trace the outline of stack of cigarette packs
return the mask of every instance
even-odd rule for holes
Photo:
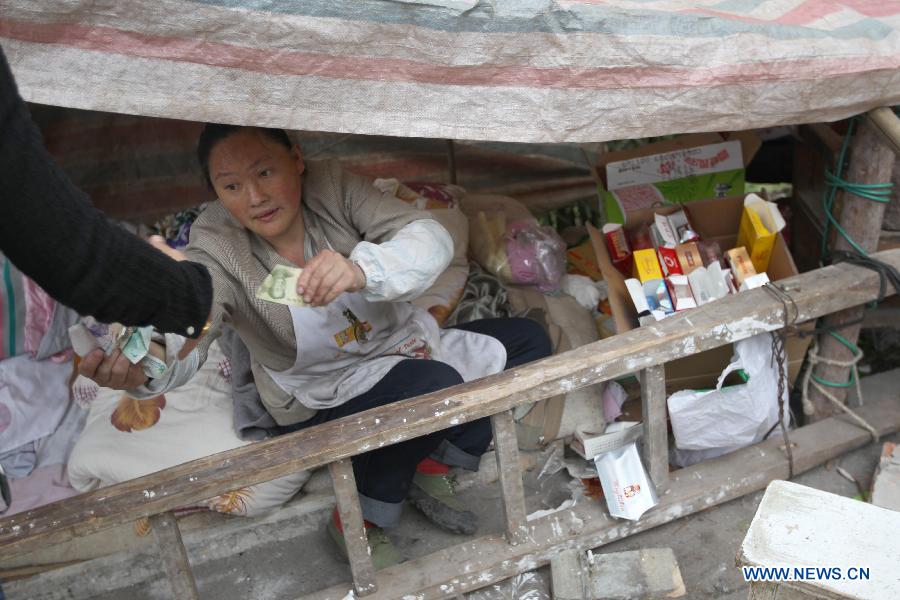
[[[627,277],[625,283],[641,320],[651,317],[657,321],[675,312],[691,309],[724,297],[732,293],[761,286],[769,280],[766,274],[757,272],[745,247],[739,245],[723,254],[717,241],[703,241],[691,226],[684,209],[668,214],[655,214],[653,223],[629,230],[618,224],[607,224],[603,229],[607,248],[614,266]]]

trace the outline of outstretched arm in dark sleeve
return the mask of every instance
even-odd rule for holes
[[[212,293],[210,275],[204,266],[191,262],[177,262],[126,231],[112,224],[66,176],[45,148],[41,136],[16,88],[10,67],[0,48],[0,249],[17,267],[56,299],[79,312],[105,322],[118,322],[128,325],[153,325],[159,330],[193,337],[199,334],[210,312]]]

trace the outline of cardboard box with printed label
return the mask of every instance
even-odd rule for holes
[[[691,223],[703,240],[719,242],[719,247],[729,249],[735,247],[743,210],[743,196],[697,201],[684,205]],[[666,363],[666,386],[669,393],[683,389],[702,389],[714,387],[720,373],[730,361],[733,352],[731,344],[719,348],[706,351]],[[608,285],[610,305],[617,332],[622,333],[638,326],[637,313],[625,284],[625,277],[613,267],[603,241],[602,234],[593,227],[588,227],[599,267]],[[779,232],[776,236],[767,273],[770,279],[775,281],[796,275],[797,269],[784,239]],[[788,373],[791,386],[798,377],[811,337],[787,337]],[[654,210],[637,211],[628,214],[628,227],[653,222],[655,212],[674,212],[682,207],[668,206]]]
[[[724,197],[743,192],[745,168],[760,147],[761,141],[753,132],[746,131],[720,135],[716,133],[690,134],[628,150],[601,154],[598,159],[597,172],[608,222],[625,223],[628,215],[636,211],[669,203],[685,203],[698,200]]]

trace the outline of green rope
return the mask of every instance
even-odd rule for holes
[[[825,178],[827,186],[823,201],[825,219],[820,254],[821,261],[825,262],[828,257],[828,242],[831,226],[859,253],[868,256],[867,252],[852,239],[834,217],[832,210],[838,190],[842,190],[865,200],[886,204],[890,202],[893,183],[862,184],[850,182],[842,178],[843,169],[848,148],[858,117],[854,117],[850,122],[847,132],[844,137],[835,166],[836,174],[826,169]],[[847,383],[832,382],[811,374],[811,378],[822,385],[837,388],[848,388],[855,383],[852,369]],[[836,332],[830,330],[829,333],[850,350],[855,357],[861,356],[862,352],[857,346]]]

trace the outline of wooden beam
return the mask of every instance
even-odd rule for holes
[[[641,395],[643,423],[643,431],[642,446],[644,463],[659,494],[667,490],[669,479],[668,441],[665,375],[665,365],[658,365],[644,369],[640,373]]]
[[[448,168],[448,175],[449,183],[453,184],[457,184],[457,169],[454,139],[446,139],[447,146]]]
[[[502,499],[502,505],[508,541],[512,544],[520,543],[527,519],[522,472],[520,465],[518,447],[515,425],[511,411],[507,410],[492,416],[491,421]]]
[[[318,466],[494,414],[578,388],[605,381],[784,326],[783,304],[761,288],[737,294],[643,327],[489,377],[358,414],[179,465],[166,470],[0,519],[0,547],[3,552],[22,552],[198,502],[232,490],[275,479],[286,474]],[[878,277],[873,271],[847,264],[839,264],[809,272],[778,282],[794,300],[800,322],[871,301],[877,295]],[[876,254],[877,258],[900,269],[900,249]]]
[[[890,182],[895,159],[894,153],[883,141],[870,119],[863,119],[851,142],[851,157],[847,180],[854,183],[869,184]],[[877,249],[886,204],[872,201],[844,192],[842,198],[839,222],[844,231],[868,254]],[[858,339],[865,307],[858,305],[828,316],[824,320],[824,326],[832,328],[849,342],[855,344]],[[818,335],[819,356],[826,360],[846,361],[853,357],[853,353],[840,341],[828,333]],[[825,418],[840,410],[825,394],[811,386],[808,394],[814,408],[813,420]],[[815,367],[814,373],[818,378],[832,382],[843,383],[848,381],[850,369],[843,366],[820,364]],[[834,246],[835,250],[849,250],[852,246],[843,236],[836,232]],[[836,399],[843,402],[846,398],[847,388],[833,387],[828,390]]]
[[[635,522],[610,518],[602,501],[580,497],[574,507],[528,522],[526,541],[518,546],[510,546],[501,534],[486,535],[380,571],[380,589],[370,600],[392,600],[405,597],[427,600],[450,598],[540,567],[564,550],[573,549],[584,550],[596,548],[765,488],[772,480],[788,478],[788,461],[780,447],[783,443],[779,435],[769,440],[722,457],[672,472],[669,492],[660,497],[660,503]],[[836,416],[792,431],[789,435],[794,446],[795,473],[799,474],[871,442],[870,434],[842,416]],[[874,424],[882,436],[900,430],[900,405],[895,398],[886,396],[868,402],[858,410],[865,419]],[[342,600],[350,589],[345,583],[305,596],[305,600]]]
[[[377,590],[376,577],[361,510],[351,459],[343,459],[328,464],[333,485],[338,511],[340,517],[356,594],[363,596],[373,593]]]
[[[199,600],[199,595],[185,548],[181,536],[178,524],[172,512],[165,512],[150,517],[151,530],[157,542],[160,560],[163,565],[163,570],[169,580],[175,600]]]
[[[868,112],[866,117],[872,124],[876,131],[896,155],[900,155],[900,120],[891,108],[887,107],[882,107]]]

